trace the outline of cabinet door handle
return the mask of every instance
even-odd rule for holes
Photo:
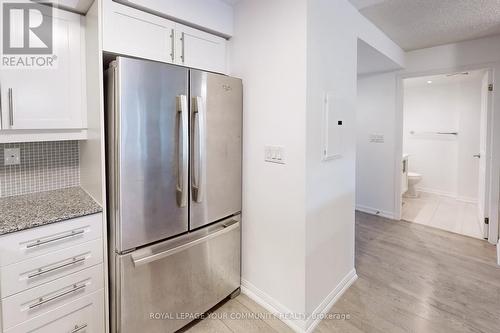
[[[13,89],[11,88],[8,89],[9,107],[9,123],[10,127],[13,127],[14,125],[14,114],[13,95]]]
[[[32,273],[28,275],[28,279],[32,279],[57,270],[70,266],[76,265],[85,261],[87,259],[84,257],[79,258],[75,257],[73,258],[72,258],[68,261],[60,265],[53,267],[45,269],[40,268],[34,273]]]
[[[181,57],[182,63],[185,63],[185,34],[186,33],[182,32],[181,37],[182,44],[182,48]]]
[[[29,310],[34,309],[41,306],[45,304],[56,300],[67,295],[74,293],[85,288],[87,284],[82,284],[80,285],[74,284],[71,289],[47,298],[41,297],[40,297],[36,303],[29,305]]]
[[[43,245],[53,242],[68,238],[77,236],[82,234],[86,231],[82,230],[73,230],[69,233],[65,235],[58,236],[50,239],[44,240],[39,239],[34,242],[27,245],[26,248],[32,248]]]
[[[171,29],[171,36],[170,34],[171,42],[171,51],[170,55],[171,57],[171,61],[174,62],[175,60],[175,52],[174,54],[175,46],[175,30],[173,29]]]
[[[75,333],[79,332],[88,327],[88,324],[84,323],[86,324],[79,325],[81,326],[75,325],[74,329],[69,332],[70,333]]]

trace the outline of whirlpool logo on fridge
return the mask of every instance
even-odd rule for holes
[[[53,4],[27,1],[9,1],[1,0],[2,4],[2,61],[1,63],[3,68],[27,69],[46,68],[55,68],[57,61],[57,57],[54,53],[54,33],[53,10]]]

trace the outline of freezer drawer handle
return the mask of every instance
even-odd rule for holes
[[[72,288],[72,289],[60,293],[51,297],[46,298],[40,297],[36,303],[29,305],[29,310],[34,309],[41,306],[45,304],[56,300],[67,295],[74,293],[85,288],[87,284],[82,284],[80,285],[74,284]]]
[[[200,203],[203,201],[204,187],[205,179],[204,181],[205,171],[205,145],[204,147],[205,139],[205,123],[203,105],[203,99],[200,97],[194,97],[192,101],[193,113],[193,135],[197,140],[196,144],[197,148],[195,155],[193,158],[194,164],[192,178],[192,186],[193,198],[195,202]]]
[[[188,196],[188,177],[187,173],[188,167],[188,156],[189,152],[188,141],[188,130],[187,107],[187,95],[181,95],[177,97],[178,126],[179,139],[178,146],[178,178],[176,192],[177,190],[177,202],[180,207],[186,207]]]
[[[79,325],[81,326],[75,325],[75,326],[73,330],[69,332],[71,333],[75,333],[79,332],[88,327],[88,324],[84,323],[86,324]]]
[[[45,240],[40,240],[40,239],[34,242],[27,245],[26,248],[32,248],[44,245],[50,243],[68,238],[77,236],[82,234],[86,231],[82,230],[72,230],[69,234],[63,235],[49,239]]]
[[[28,275],[28,279],[30,279],[35,278],[54,271],[71,266],[76,265],[85,261],[87,259],[84,257],[79,258],[75,257],[73,258],[72,258],[68,261],[67,262],[57,266],[46,269],[42,269],[42,268],[38,269],[35,273],[32,273]]]
[[[224,225],[218,230],[210,234],[177,247],[166,251],[141,258],[134,258],[132,255],[132,260],[135,267],[140,266],[168,257],[177,253],[185,250],[197,245],[205,242],[211,239],[219,237],[235,229],[239,228],[240,224],[236,221],[234,219],[232,224],[228,223]]]

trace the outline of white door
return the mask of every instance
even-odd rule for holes
[[[482,98],[481,105],[480,128],[480,142],[478,154],[473,157],[479,158],[479,172],[478,207],[478,211],[480,222],[483,228],[484,238],[488,238],[489,231],[486,222],[489,216],[489,182],[490,184],[489,175],[489,159],[491,155],[489,149],[490,146],[489,141],[489,114],[490,116],[489,107],[491,104],[491,94],[489,90],[490,80],[490,73],[489,71],[484,74],[482,81]]]
[[[3,118],[3,129],[81,129],[86,127],[85,113],[86,109],[85,86],[85,59],[82,47],[84,40],[84,23],[80,15],[53,8],[54,28],[53,36],[55,61],[53,68],[2,68],[0,75]]]

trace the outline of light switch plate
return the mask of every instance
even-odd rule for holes
[[[376,133],[374,134],[370,134],[369,137],[369,142],[372,143],[384,143],[385,141],[385,139],[384,134],[380,134]]]
[[[4,162],[5,166],[18,165],[20,164],[20,148],[7,148],[5,149],[4,150]]]
[[[268,162],[281,164],[285,164],[285,155],[284,148],[280,146],[271,146],[267,145],[266,147],[265,145],[265,161]]]

